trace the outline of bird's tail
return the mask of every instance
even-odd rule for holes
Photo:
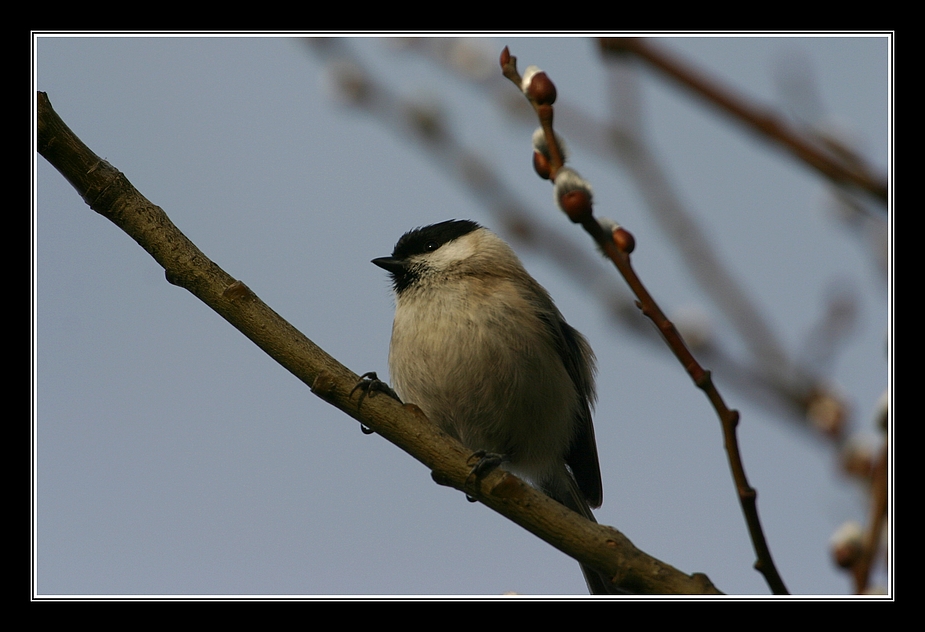
[[[565,506],[593,522],[597,522],[590,507],[571,472],[566,470],[565,475],[543,485],[543,492]],[[591,595],[598,595],[629,594],[612,584],[607,576],[581,563],[581,568]]]

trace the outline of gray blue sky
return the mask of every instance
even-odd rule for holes
[[[46,595],[156,594],[413,595],[585,594],[577,563],[462,494],[434,484],[426,468],[318,398],[188,292],[168,284],[156,263],[114,225],[91,211],[58,172],[36,156],[36,591]],[[396,124],[397,101],[377,95],[375,116],[336,98],[329,88],[333,59],[349,53],[400,102],[435,108],[462,147],[478,154],[537,222],[583,250],[590,243],[552,204],[551,187],[531,170],[530,123],[511,116],[495,97],[517,99],[516,89],[502,80],[481,88],[452,71],[434,51],[459,51],[460,40],[412,45],[376,38],[339,38],[325,54],[293,37],[112,37],[59,35],[36,38],[35,83],[84,143],[119,169],[210,257],[328,352],[358,373],[375,370],[385,377],[392,308],[388,279],[369,259],[387,254],[405,229],[451,218],[472,218],[508,237],[500,221],[442,161]],[[835,356],[812,361],[850,406],[849,434],[872,435],[875,404],[888,385],[888,283],[881,263],[886,226],[876,216],[850,225],[838,217],[829,186],[810,170],[641,67],[637,82],[644,131],[678,195],[712,243],[714,252],[752,299],[792,360],[812,359],[812,332],[833,293],[852,296],[857,318]],[[615,323],[602,308],[600,288],[625,285],[601,260],[582,283],[538,250],[512,241],[529,271],[548,289],[571,324],[587,335],[597,354],[599,399],[595,419],[606,498],[597,518],[619,529],[644,551],[686,572],[705,572],[724,593],[764,595],[713,411],[670,354]],[[764,104],[844,134],[879,172],[888,169],[890,44],[885,37],[748,37],[667,37],[658,43]],[[714,377],[731,407],[741,410],[740,445],[775,562],[793,594],[845,594],[850,580],[829,561],[827,539],[844,520],[867,518],[863,488],[841,475],[833,443],[735,386],[737,376],[718,369]],[[570,110],[604,121],[612,112],[607,72],[593,41],[583,37],[491,37],[465,41],[488,56],[492,74],[502,47],[547,71],[559,90],[557,125],[571,148],[571,164],[595,186],[595,211],[627,226],[637,238],[634,266],[669,316],[696,308],[709,319],[713,335],[734,358],[748,360],[747,349],[697,285],[622,165],[568,135]],[[796,98],[780,89],[782,76],[809,80],[814,98]]]

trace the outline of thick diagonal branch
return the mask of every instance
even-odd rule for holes
[[[475,482],[470,476],[469,453],[459,443],[441,432],[413,405],[402,406],[385,396],[366,397],[360,409],[357,396],[350,397],[359,377],[321,349],[259,299],[244,283],[233,278],[207,257],[171,221],[165,213],[136,190],[124,175],[89,149],[55,113],[45,93],[37,93],[37,145],[39,153],[67,179],[91,208],[116,224],[148,252],[164,269],[168,282],[189,290],[324,399],[410,454],[431,469],[434,481],[464,491],[575,559],[611,576],[618,587],[639,594],[715,594],[719,592],[704,574],[689,575],[640,551],[622,534],[610,527],[595,524],[568,510],[509,473],[498,470]]]

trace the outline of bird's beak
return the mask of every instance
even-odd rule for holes
[[[382,257],[371,260],[372,263],[385,270],[394,274],[399,274],[405,271],[405,261],[391,257]]]

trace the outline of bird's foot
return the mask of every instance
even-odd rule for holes
[[[360,391],[357,405],[357,409],[360,409],[364,400],[367,396],[371,398],[378,393],[384,393],[398,402],[402,403],[395,391],[384,382],[379,380],[376,372],[367,372],[362,375],[360,380],[351,391],[350,396],[351,398],[356,391]],[[371,434],[373,431],[361,423],[361,430],[366,434]]]
[[[508,455],[489,452],[484,450],[478,450],[471,455],[467,460],[467,464],[473,464],[467,481],[473,478],[478,479],[488,474],[496,469],[504,463],[510,461],[510,457]]]

